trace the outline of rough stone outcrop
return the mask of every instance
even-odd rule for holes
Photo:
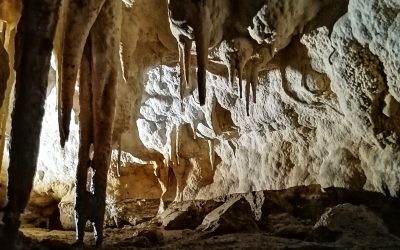
[[[167,230],[192,229],[194,229],[201,225],[203,221],[207,214],[219,207],[224,203],[222,200],[209,200],[205,201],[187,201],[177,202],[171,203],[165,211],[157,216],[157,218],[161,223],[163,227]]]
[[[252,207],[251,207],[249,202],[243,197],[237,196],[239,197],[229,197],[225,203],[215,209],[205,216],[203,222],[197,229],[211,235],[226,234],[230,233],[245,232],[255,232],[259,231],[255,216],[252,211]]]
[[[377,248],[385,247],[388,248],[396,248],[400,242],[399,238],[391,234],[381,218],[364,206],[356,206],[346,203],[328,209],[315,224],[308,239],[314,239],[320,242],[332,241],[344,246],[352,246],[356,242],[358,242],[358,247],[372,248],[376,244]],[[387,246],[383,246],[384,243]]]
[[[175,203],[157,218],[162,224],[164,230],[187,230],[187,234],[191,241],[199,239],[212,239],[216,240],[216,236],[235,233],[244,237],[251,233],[260,235],[265,232],[272,236],[298,240],[309,243],[316,243],[326,247],[351,248],[369,248],[373,247],[395,249],[400,243],[398,226],[400,222],[400,217],[394,214],[399,204],[399,199],[387,198],[383,194],[339,188],[329,188],[323,192],[318,185],[289,188],[285,190],[274,191],[254,192],[246,194],[238,194],[218,198],[219,203],[212,201],[202,201],[203,206],[195,206],[201,202],[179,202]],[[202,220],[201,224],[194,230],[194,224]]]

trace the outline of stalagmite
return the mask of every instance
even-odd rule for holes
[[[174,157],[176,158],[175,162],[177,163],[172,165],[172,168],[174,175],[176,179],[176,195],[174,201],[179,202],[183,200],[183,191],[185,187],[186,182],[185,178],[186,170],[186,161],[183,157],[181,160],[181,157],[180,152],[183,145],[181,144],[184,143],[180,140],[182,135],[182,131],[185,127],[185,125],[179,124],[180,125],[175,125],[175,133],[174,138],[175,136],[173,143],[175,144]]]
[[[185,178],[186,171],[186,160],[182,159],[180,164],[176,165],[173,166],[172,169],[174,173],[174,175],[176,179],[176,194],[174,200],[175,202],[179,202],[183,201],[183,192],[185,187],[186,181],[184,178]]]
[[[8,171],[9,180],[8,185],[8,201],[3,218],[8,246],[4,246],[6,250],[15,248],[15,241],[20,223],[19,219],[25,208],[28,202],[36,169],[42,119],[44,114],[44,108],[50,63],[50,59],[54,35],[57,22],[58,12],[60,1],[48,0],[44,0],[40,2],[25,0],[22,17],[18,25],[18,31],[16,39],[16,46],[17,54],[15,67],[16,71],[15,105],[12,115],[12,123],[10,157],[10,161]]]
[[[154,172],[155,176],[156,176],[161,188],[161,194],[159,207],[158,211],[158,215],[165,211],[164,197],[166,193],[169,186],[170,168],[168,165],[167,159],[162,162],[154,162]]]

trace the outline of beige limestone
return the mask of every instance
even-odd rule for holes
[[[270,189],[281,189],[293,186],[319,183],[324,187],[334,186],[358,190],[362,189],[381,192],[396,196],[400,186],[399,112],[400,108],[399,73],[400,44],[398,37],[400,26],[400,5],[394,0],[350,0],[347,13],[339,12],[347,7],[346,1],[335,2],[336,8],[329,7],[331,2],[323,1],[324,6],[316,6],[313,1],[303,1],[295,6],[284,4],[286,12],[297,11],[295,16],[284,15],[274,23],[268,23],[268,30],[273,31],[275,47],[267,60],[262,60],[271,43],[256,26],[245,27],[244,32],[253,31],[245,36],[255,48],[248,69],[244,68],[243,84],[249,84],[251,69],[257,67],[257,82],[254,86],[257,102],[249,104],[247,117],[246,100],[240,98],[237,84],[229,84],[229,77],[225,66],[227,59],[211,50],[207,76],[207,94],[205,106],[199,107],[196,88],[189,89],[182,98],[180,90],[182,72],[178,65],[178,45],[170,30],[166,1],[156,0],[124,1],[120,57],[122,76],[119,80],[114,137],[113,162],[109,169],[108,211],[117,211],[118,204],[134,200],[175,200],[207,199],[231,193]],[[68,211],[73,201],[75,171],[77,162],[78,137],[78,124],[71,123],[70,138],[63,151],[58,145],[56,119],[56,93],[53,89],[48,96],[41,140],[41,148],[34,190],[38,194],[62,202]],[[248,18],[251,23],[261,21],[261,17],[269,22],[271,13],[265,5]],[[196,81],[196,68],[194,63],[187,73],[192,83]],[[117,213],[121,220],[133,221],[125,212]],[[230,48],[216,45],[215,50],[224,52]],[[71,228],[71,215],[64,224]],[[122,151],[119,164],[117,150],[119,146]]]

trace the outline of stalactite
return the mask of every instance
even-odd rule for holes
[[[252,91],[253,103],[256,103],[256,94],[257,86],[259,81],[258,79],[259,73],[263,70],[270,68],[268,65],[272,58],[274,54],[274,50],[272,46],[262,46],[257,48],[256,52],[251,59],[247,62],[246,67],[246,86],[245,91],[246,113],[249,117],[250,95],[250,88]]]
[[[12,32],[14,32],[21,15],[22,5],[22,0],[2,0],[0,3],[0,22],[1,20],[6,23],[4,37],[5,35],[4,43],[4,47],[7,48],[9,47],[13,40],[12,37]]]
[[[242,97],[242,83],[243,71],[245,66],[247,62],[251,57],[253,53],[253,46],[249,38],[243,37],[233,38],[231,41],[223,40],[219,46],[219,56],[225,64],[228,69],[228,79],[231,85],[234,85],[236,71],[238,75],[238,94],[241,99]]]
[[[209,157],[210,163],[212,170],[214,170],[215,164],[215,141],[214,139],[210,139],[208,140],[209,152]]]
[[[171,130],[169,140],[168,139],[170,146],[169,159],[171,160],[173,165],[178,165],[178,161],[177,154],[178,156],[177,147],[177,126],[179,125],[174,125]]]
[[[62,49],[62,71],[61,80],[59,103],[59,121],[60,143],[63,148],[68,139],[71,114],[73,103],[73,98],[75,90],[75,85],[83,51],[86,42],[90,31],[103,5],[106,0],[95,0],[84,2],[77,0],[70,0],[66,16],[65,33]]]
[[[182,41],[195,41],[198,72],[197,73],[198,95],[199,102],[202,107],[205,103],[206,97],[206,75],[208,60],[208,50],[222,41],[224,26],[229,14],[230,4],[228,0],[213,0],[204,2],[200,2],[192,0],[183,2],[176,0],[168,0],[169,18],[171,30],[178,43],[182,43]],[[190,53],[184,53],[188,56]]]
[[[6,23],[1,21],[0,22],[0,31],[1,35],[0,38],[0,42],[1,42],[3,47],[4,47],[5,41],[6,25]]]
[[[4,99],[6,92],[7,86],[7,82],[10,75],[9,58],[7,53],[1,42],[0,45],[0,108],[3,104]]]
[[[195,34],[195,39],[197,58],[197,64],[198,70],[197,74],[198,90],[198,98],[201,107],[205,104],[206,94],[206,71],[208,60],[208,49],[210,45],[209,42],[210,38],[210,34],[208,28],[208,22],[204,17],[200,19],[198,24],[196,24],[194,32]],[[200,11],[205,11],[204,9]]]
[[[185,69],[184,74],[185,72],[186,88],[187,88],[191,86],[190,78],[191,60],[191,55],[192,41],[188,39],[185,39],[184,46],[184,50],[183,48],[184,54],[184,67]]]
[[[119,135],[118,138],[118,151],[117,166],[117,176],[120,177],[121,177],[120,171],[121,163],[122,147],[121,135]]]
[[[179,59],[180,78],[179,90],[181,105],[181,111],[183,111],[183,101],[186,88],[185,77],[184,77],[186,73],[185,71],[184,60],[184,50],[183,50],[181,45],[180,44],[178,45]]]
[[[10,35],[10,42],[8,43],[8,47],[9,48],[5,47],[7,54],[12,56],[8,56],[8,63],[4,66],[9,68],[9,75],[6,81],[6,87],[4,91],[4,95],[2,103],[0,110],[0,136],[1,134],[0,141],[0,162],[3,162],[5,144],[6,142],[6,135],[8,128],[7,123],[10,119],[10,111],[11,99],[12,89],[14,88],[15,80],[15,73],[13,69],[14,67],[14,55],[15,47],[14,45],[16,29],[13,29]]]
[[[5,143],[7,127],[7,122],[10,118],[10,111],[11,93],[15,83],[14,63],[15,41],[16,27],[21,15],[22,5],[22,0],[4,0],[0,2],[0,21],[3,25],[3,30],[2,30],[4,38],[3,42],[4,48],[8,56],[8,61],[3,57],[4,61],[3,67],[8,67],[8,70],[3,71],[4,75],[0,77],[5,77],[2,79],[0,79],[1,86],[0,90],[2,94],[0,114],[0,162],[3,162],[3,155]],[[6,78],[7,73],[4,71],[8,71],[8,77]],[[4,83],[3,80],[6,79]]]
[[[180,144],[181,134],[181,125],[179,124],[180,125],[175,125],[177,126],[176,131],[176,139],[174,143],[175,143],[176,151],[175,150],[177,164],[179,165],[181,164],[180,157],[181,148]]]
[[[196,122],[193,118],[193,120],[191,120],[190,125],[192,129],[193,135],[193,139],[196,140],[197,138],[196,130],[197,126],[197,120]]]
[[[87,219],[93,223],[96,245],[101,245],[103,238],[103,230],[105,207],[105,201],[107,181],[107,171],[110,164],[113,122],[115,113],[116,97],[116,86],[120,70],[119,49],[121,17],[121,2],[109,0],[94,0],[83,3],[77,0],[70,0],[65,13],[65,32],[58,34],[58,38],[63,40],[57,45],[61,52],[58,59],[61,64],[61,83],[59,87],[59,122],[60,142],[63,147],[68,138],[70,118],[78,70],[81,68],[81,91],[80,106],[81,132],[78,169],[77,174],[76,215],[77,245],[83,244],[84,230]],[[93,193],[96,206],[96,211],[87,214],[87,205],[89,198],[86,194],[87,165],[91,143],[93,147],[92,167],[94,171],[93,180]]]
[[[245,94],[245,103],[246,115],[249,116],[249,102],[250,90],[251,80],[251,76],[250,73],[247,77],[246,81]]]
[[[230,140],[228,140],[228,144],[232,150],[234,156],[236,153],[236,147],[232,141]]]
[[[180,82],[180,97],[182,102],[184,98],[186,91],[189,87],[191,83],[190,82],[190,78],[191,58],[191,54],[192,40],[188,39],[185,37],[181,36],[178,44],[179,54],[180,69],[181,73]]]
[[[175,159],[174,163],[172,167],[173,172],[176,179],[176,186],[177,184],[176,195],[174,201],[179,202],[183,200],[184,179],[183,179],[185,175],[185,167],[186,167],[185,163],[185,159],[181,159],[180,152],[181,144],[180,137],[182,132],[182,128],[183,128],[181,124],[173,126],[175,127],[174,138],[171,139],[172,144],[173,142],[175,148],[172,153]]]
[[[174,200],[175,202],[179,202],[183,201],[183,191],[185,187],[185,183],[186,183],[184,179],[185,176],[186,160],[183,159],[179,165],[174,165],[172,168],[174,175],[176,179],[176,194]]]

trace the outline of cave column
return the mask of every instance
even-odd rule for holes
[[[16,82],[15,91],[15,104],[12,116],[11,142],[10,153],[10,162],[8,170],[9,181],[8,182],[8,201],[3,218],[9,246],[5,249],[11,249],[15,247],[15,241],[20,223],[19,218],[21,213],[23,213],[28,202],[33,183],[33,179],[35,174],[38,154],[41,128],[43,119],[49,68],[54,35],[58,16],[58,9],[60,4],[60,0],[46,0],[38,1],[24,0],[23,5],[22,16],[18,25],[18,30],[16,36],[15,51],[16,49],[15,58]]]

